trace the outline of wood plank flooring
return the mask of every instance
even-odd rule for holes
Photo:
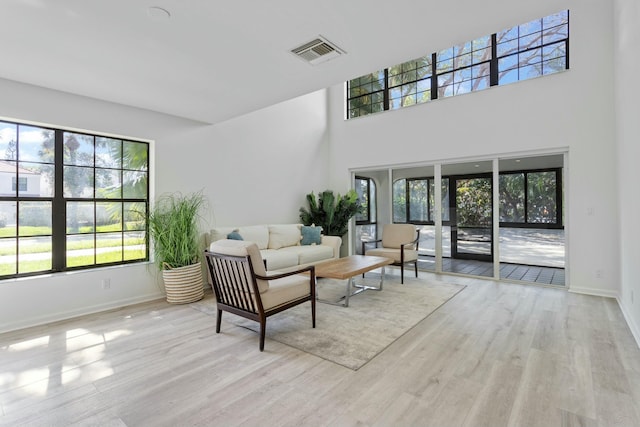
[[[434,426],[640,426],[640,353],[615,300],[569,293],[562,289],[503,283],[420,272],[421,276],[468,285],[464,290],[356,372],[268,339],[263,353],[259,352],[257,334],[223,321],[222,334],[215,334],[215,318],[188,307],[158,301],[0,335],[0,425],[85,426]]]

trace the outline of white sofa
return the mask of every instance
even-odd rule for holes
[[[265,262],[267,271],[277,271],[286,272],[340,257],[341,238],[336,236],[321,236],[320,244],[302,244],[301,224],[278,224],[268,225],[257,225],[233,227],[222,227],[214,228],[205,236],[208,248],[213,242],[223,239],[227,239],[232,232],[237,233],[244,240],[256,243]]]

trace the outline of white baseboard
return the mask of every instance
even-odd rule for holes
[[[92,314],[104,311],[165,298],[163,293],[158,292],[120,300],[112,301],[105,303],[70,311],[51,314],[45,316],[35,317],[5,324],[0,327],[0,333],[10,332],[22,329],[65,320],[85,315]]]
[[[604,291],[601,289],[594,288],[574,287],[573,286],[567,291],[574,293],[584,294],[589,295],[605,297],[613,298],[617,299],[619,293],[615,291]]]
[[[616,299],[625,319],[626,322],[629,327],[638,347],[640,348],[640,326],[635,323],[633,318],[629,314],[629,312],[618,298]]]

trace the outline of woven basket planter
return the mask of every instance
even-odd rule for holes
[[[203,280],[203,276],[200,262],[187,266],[170,269],[164,269],[162,270],[167,302],[174,304],[182,304],[194,302],[202,299],[204,295]]]

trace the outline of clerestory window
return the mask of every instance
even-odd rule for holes
[[[483,90],[487,88],[556,73],[569,69],[569,11],[565,10],[558,13],[488,35],[356,78],[348,81],[346,95],[347,119],[424,103],[437,99]]]

